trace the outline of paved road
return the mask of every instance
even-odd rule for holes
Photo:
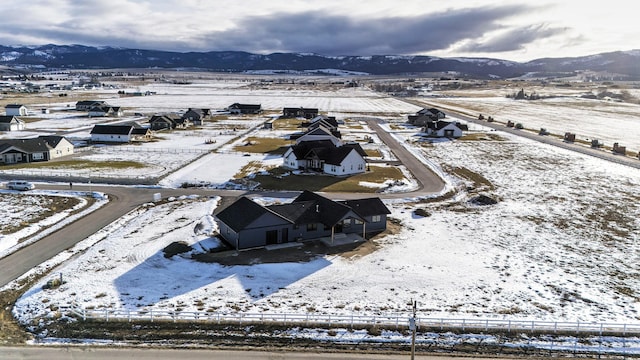
[[[392,136],[379,125],[379,120],[373,119],[367,119],[366,121],[369,127],[374,130],[380,139],[394,154],[400,161],[413,175],[418,182],[420,186],[419,190],[410,194],[412,196],[431,194],[438,193],[444,189],[445,184],[443,180],[428,167],[419,160]],[[398,194],[403,197],[407,197],[407,194]]]
[[[7,359],[37,359],[60,360],[75,360],[79,359],[96,360],[129,359],[170,360],[184,358],[191,360],[208,360],[212,359],[229,360],[334,360],[342,359],[349,360],[360,360],[364,359],[371,360],[392,360],[409,359],[411,354],[401,355],[346,353],[318,353],[309,351],[296,353],[292,352],[246,351],[211,350],[193,349],[184,350],[178,349],[150,349],[120,348],[85,347],[9,347],[0,349],[0,360]],[[473,357],[433,356],[425,356],[417,355],[415,359],[428,360],[452,360],[457,359],[473,360]]]
[[[199,189],[159,189],[132,187],[104,186],[91,185],[91,190],[108,194],[110,201],[99,209],[47,236],[36,242],[0,259],[0,288],[33,268],[90,236],[143,203],[152,201],[154,193],[160,193],[163,197],[193,194],[206,195],[213,195],[209,192]],[[68,190],[68,186],[51,186],[39,186],[40,189]],[[89,185],[74,184],[74,191],[89,190]]]

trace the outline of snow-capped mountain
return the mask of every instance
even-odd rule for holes
[[[578,71],[608,72],[629,79],[640,79],[640,50],[614,52],[574,58],[543,58],[523,63],[491,58],[446,58],[427,56],[402,56],[390,55],[368,56],[326,56],[309,53],[275,53],[264,55],[238,51],[192,52],[177,52],[109,47],[94,47],[78,45],[48,45],[40,46],[0,46],[0,65],[12,67],[32,67],[54,69],[131,68],[188,68],[229,72],[277,70],[284,71],[298,71],[320,69],[335,69],[355,73],[366,73],[378,75],[455,72],[465,76],[484,78],[512,78],[534,73],[543,76],[565,76]]]

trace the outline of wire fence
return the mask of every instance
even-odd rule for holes
[[[126,146],[111,146],[107,148],[96,147],[94,146],[91,150],[100,152],[103,148],[105,152],[117,152],[150,153],[173,154],[202,154],[210,152],[214,149],[209,148],[205,149],[193,148],[152,148],[148,147]]]
[[[61,308],[61,312],[86,320],[119,321],[141,321],[158,322],[198,321],[222,324],[274,324],[304,326],[320,326],[333,327],[340,326],[353,327],[357,326],[405,329],[409,327],[409,315],[339,315],[308,313],[235,313],[153,310],[86,309],[76,306]],[[587,335],[603,335],[636,336],[640,335],[640,323],[571,322],[527,320],[444,318],[416,317],[416,327],[423,330],[460,331],[477,331],[541,333]]]

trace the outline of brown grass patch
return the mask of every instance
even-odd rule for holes
[[[472,182],[474,189],[486,191],[487,190],[494,190],[495,186],[488,180],[483,176],[466,168],[461,167],[457,167],[445,166],[445,171],[454,175],[464,180]]]
[[[20,204],[24,203],[25,208],[29,206],[29,199],[36,201],[43,210],[22,222],[19,222],[5,226],[0,230],[0,234],[10,234],[19,230],[27,226],[31,223],[36,223],[45,219],[57,213],[71,209],[79,204],[80,200],[74,197],[51,196],[37,195],[25,195],[25,197],[16,197],[12,195],[4,194],[0,194],[0,202],[2,201],[13,202],[20,201]]]
[[[458,139],[458,141],[505,141],[506,139],[499,135],[494,133],[484,132],[480,132],[482,133],[467,133]]]
[[[261,184],[261,188],[269,190],[295,190],[299,191],[303,190],[316,191],[341,192],[349,192],[372,193],[378,189],[363,186],[358,183],[362,181],[377,183],[382,183],[387,180],[404,180],[404,175],[397,167],[388,167],[370,166],[370,170],[363,173],[347,177],[340,177],[320,174],[298,175],[291,174],[286,176],[281,176],[289,171],[283,168],[277,168],[269,170],[270,175],[258,175],[253,179]]]
[[[249,137],[246,141],[245,144],[236,146],[233,149],[234,151],[252,153],[282,154],[284,154],[292,142],[288,140],[280,138]]]

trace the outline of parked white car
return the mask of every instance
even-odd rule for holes
[[[25,181],[11,181],[6,184],[6,188],[8,189],[15,190],[19,190],[24,191],[31,190],[35,188],[35,184]]]

